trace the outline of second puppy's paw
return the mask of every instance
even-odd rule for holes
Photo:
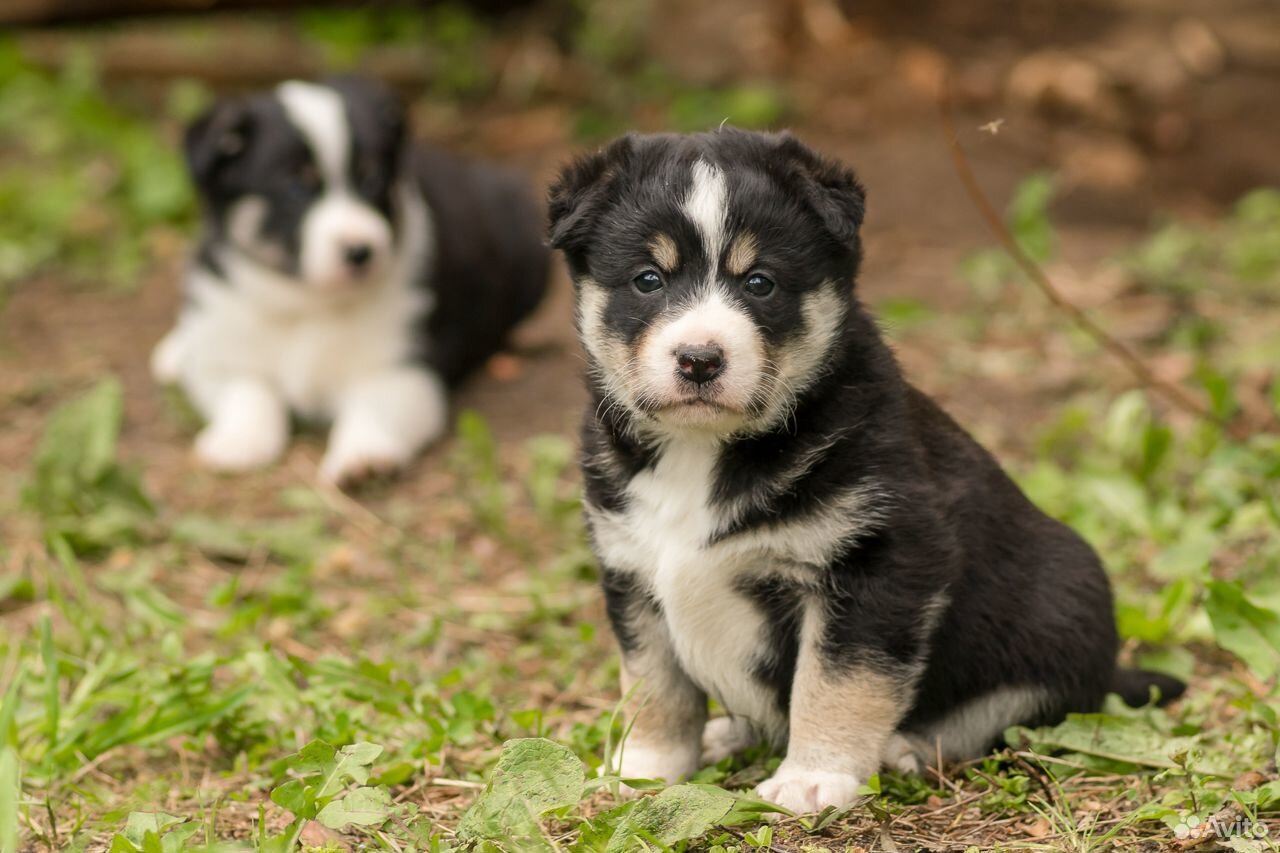
[[[194,448],[197,459],[202,466],[218,471],[235,472],[251,470],[271,464],[282,454],[288,437],[267,429],[253,430],[236,429],[214,423],[204,428],[197,436]]]
[[[356,425],[339,425],[335,430],[320,466],[319,475],[326,482],[340,486],[350,485],[368,478],[394,473],[406,465],[413,456],[413,448],[407,448],[393,436],[371,424],[364,423]]]
[[[756,790],[759,797],[783,807],[797,814],[807,814],[819,812],[828,806],[842,808],[852,804],[856,799],[863,780],[853,774],[805,768],[788,768],[784,762],[775,775],[761,783]]]
[[[746,718],[740,717],[725,716],[712,719],[705,726],[702,738],[702,751],[701,760],[703,764],[714,764],[755,744],[758,740],[752,726]]]

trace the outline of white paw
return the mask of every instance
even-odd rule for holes
[[[698,750],[678,746],[666,746],[658,747],[636,744],[623,744],[619,776],[624,779],[638,779],[657,780],[672,784],[683,781],[698,769]],[[622,791],[625,796],[633,796],[638,792],[623,784]]]
[[[238,472],[263,467],[275,461],[283,451],[286,438],[269,429],[251,431],[221,426],[215,423],[208,426],[201,431],[195,440],[195,453],[198,460],[203,466],[219,471]]]
[[[842,808],[851,804],[857,799],[862,780],[852,774],[812,769],[788,768],[784,762],[774,776],[759,784],[756,791],[760,798],[781,806],[797,814],[807,814],[819,812],[828,806]]]
[[[742,717],[725,716],[712,719],[705,726],[702,738],[702,753],[701,760],[703,764],[714,764],[727,757],[735,754],[757,743],[758,739],[749,721]]]
[[[181,375],[183,357],[185,353],[178,327],[168,333],[153,349],[150,360],[150,367],[154,380],[165,385],[177,382]]]
[[[394,436],[369,424],[362,424],[355,428],[336,428],[320,466],[320,476],[322,480],[335,485],[348,485],[370,477],[393,473],[406,465],[414,455],[414,448],[408,448]]]

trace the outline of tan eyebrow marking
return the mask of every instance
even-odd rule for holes
[[[758,252],[758,246],[755,236],[750,233],[741,233],[732,241],[726,262],[726,271],[732,275],[739,276],[745,274],[755,262]]]
[[[664,272],[671,272],[679,265],[679,255],[677,247],[673,239],[665,233],[658,233],[653,239],[649,246],[651,252],[655,260]]]

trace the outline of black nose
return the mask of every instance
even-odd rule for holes
[[[700,345],[698,346],[682,346],[677,349],[676,356],[681,376],[688,380],[701,385],[711,380],[721,371],[724,361],[723,349],[716,345]]]
[[[373,254],[372,248],[366,244],[354,244],[346,247],[344,253],[345,258],[348,264],[353,268],[358,270],[364,268],[372,258]]]

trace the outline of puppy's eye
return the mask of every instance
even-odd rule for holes
[[[663,281],[660,275],[656,272],[652,270],[647,270],[637,275],[633,280],[633,284],[638,291],[646,294],[655,292],[663,287]]]
[[[759,297],[767,296],[774,290],[775,286],[774,282],[765,275],[758,273],[754,273],[745,280],[744,289],[751,295]]]
[[[316,190],[320,188],[321,184],[321,177],[315,163],[305,162],[299,165],[295,171],[295,177],[300,186],[308,190]]]

